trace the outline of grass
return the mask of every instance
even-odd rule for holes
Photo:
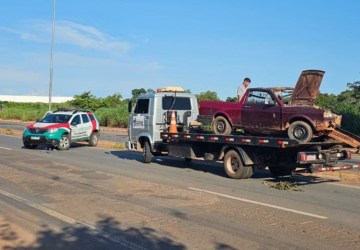
[[[301,192],[303,191],[298,185],[296,182],[280,181],[276,183],[271,183],[267,181],[264,181],[263,183],[271,188],[278,189],[276,190],[281,190],[296,191]]]

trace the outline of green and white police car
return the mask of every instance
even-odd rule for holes
[[[60,109],[54,112],[48,112],[42,119],[37,121],[37,122],[26,127],[23,133],[23,143],[25,148],[32,149],[36,148],[39,145],[49,145],[57,148],[60,150],[68,150],[70,147],[72,142],[79,141],[88,141],[90,146],[97,146],[100,135],[100,128],[99,123],[95,116],[92,112],[88,111],[69,109]]]

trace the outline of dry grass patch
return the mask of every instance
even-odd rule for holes
[[[10,135],[17,136],[22,136],[22,131],[16,130],[5,128],[0,128],[0,134]]]

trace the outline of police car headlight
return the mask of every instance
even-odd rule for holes
[[[58,128],[51,128],[47,131],[50,133],[56,133],[58,130]]]

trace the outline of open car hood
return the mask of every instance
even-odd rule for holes
[[[319,93],[319,89],[325,72],[320,70],[304,70],[301,74],[294,89],[290,100],[288,106],[314,106],[314,102],[317,97]]]

